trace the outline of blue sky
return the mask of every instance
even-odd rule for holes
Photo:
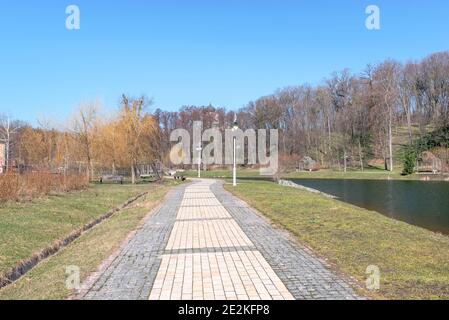
[[[10,112],[14,117],[33,122],[39,115],[62,121],[80,102],[97,99],[103,102],[107,110],[116,108],[121,94],[139,95],[144,94],[154,99],[154,106],[173,111],[184,105],[196,105],[213,104],[235,110],[250,101],[286,86],[305,83],[316,84],[332,72],[346,68],[359,73],[367,63],[375,63],[387,58],[393,58],[403,61],[419,59],[432,52],[448,50],[449,38],[449,0],[369,0],[307,0],[163,0],[77,0],[69,1],[41,0],[0,0],[0,112]],[[370,31],[365,28],[365,8],[372,3],[381,8],[381,31]],[[79,5],[81,13],[81,30],[69,31],[65,28],[65,8],[71,4]]]

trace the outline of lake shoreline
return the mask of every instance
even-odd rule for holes
[[[359,171],[350,171],[346,173],[338,171],[328,170],[320,170],[322,171],[310,172],[303,171],[299,172],[292,172],[282,175],[282,179],[331,179],[354,180],[390,180],[413,181],[436,181],[449,182],[449,174],[424,174],[426,173],[418,174],[414,174],[405,176],[398,172],[376,171],[367,171],[363,172]]]
[[[320,191],[316,189],[310,188],[299,184],[289,180],[282,180],[282,179],[278,181],[279,185],[286,187],[290,187],[299,189],[314,193],[319,194],[332,199],[338,199],[338,197]]]
[[[416,180],[378,180],[346,179],[288,179],[293,183],[337,198],[337,200],[357,206],[368,210],[377,212],[387,217],[445,235],[449,235],[449,200],[447,196],[449,193],[449,184],[443,181],[435,181],[427,182]]]
[[[379,267],[381,277],[380,290],[372,291],[361,289],[362,293],[374,299],[449,299],[449,279],[446,274],[449,267],[449,237],[397,220],[389,218],[379,213],[346,203],[340,200],[330,199],[321,195],[296,188],[287,188],[274,183],[248,180],[234,188],[229,184],[225,185],[226,189],[235,195],[240,197],[250,205],[255,208],[276,224],[288,231],[299,240],[329,262],[336,270],[348,276],[357,279],[362,287],[366,280],[366,273],[369,266]]]

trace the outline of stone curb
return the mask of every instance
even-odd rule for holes
[[[299,189],[314,193],[319,194],[332,199],[338,199],[338,197],[328,194],[312,188],[306,187],[288,180],[279,180],[279,185],[286,187],[290,187]]]

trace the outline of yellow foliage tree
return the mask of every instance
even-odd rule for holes
[[[158,126],[155,120],[149,113],[145,112],[145,107],[147,103],[146,99],[142,97],[138,99],[130,99],[123,94],[121,106],[116,126],[116,131],[120,137],[119,141],[123,141],[123,148],[120,148],[123,152],[122,160],[126,166],[130,167],[131,172],[132,182],[134,184],[136,180],[136,169],[139,162],[150,162],[155,159],[157,150],[155,142],[158,132]]]

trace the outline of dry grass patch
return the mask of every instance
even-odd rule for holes
[[[95,220],[108,211],[122,204],[130,198],[150,189],[150,185],[123,186],[119,185],[93,185],[88,189],[81,192],[74,192],[43,197],[27,202],[10,202],[0,206],[0,275],[3,275],[22,262],[39,253],[44,249],[65,238],[75,231]]]
[[[163,184],[145,185],[146,189],[150,192],[144,197],[139,199],[136,203],[117,213],[92,229],[73,242],[73,243],[56,254],[38,264],[38,265],[16,282],[0,290],[0,299],[65,299],[74,293],[67,289],[65,283],[67,276],[65,272],[67,266],[80,266],[82,282],[88,275],[95,271],[98,265],[118,248],[129,233],[136,228],[140,221],[147,215],[150,210],[162,200],[169,189],[173,186],[175,182],[167,182]]]
[[[85,175],[66,175],[54,174],[47,172],[31,172],[33,173],[17,174],[12,173],[0,175],[0,203],[4,203],[10,201],[29,200],[36,197],[48,195],[52,193],[59,193],[85,189],[88,187],[89,183]]]

